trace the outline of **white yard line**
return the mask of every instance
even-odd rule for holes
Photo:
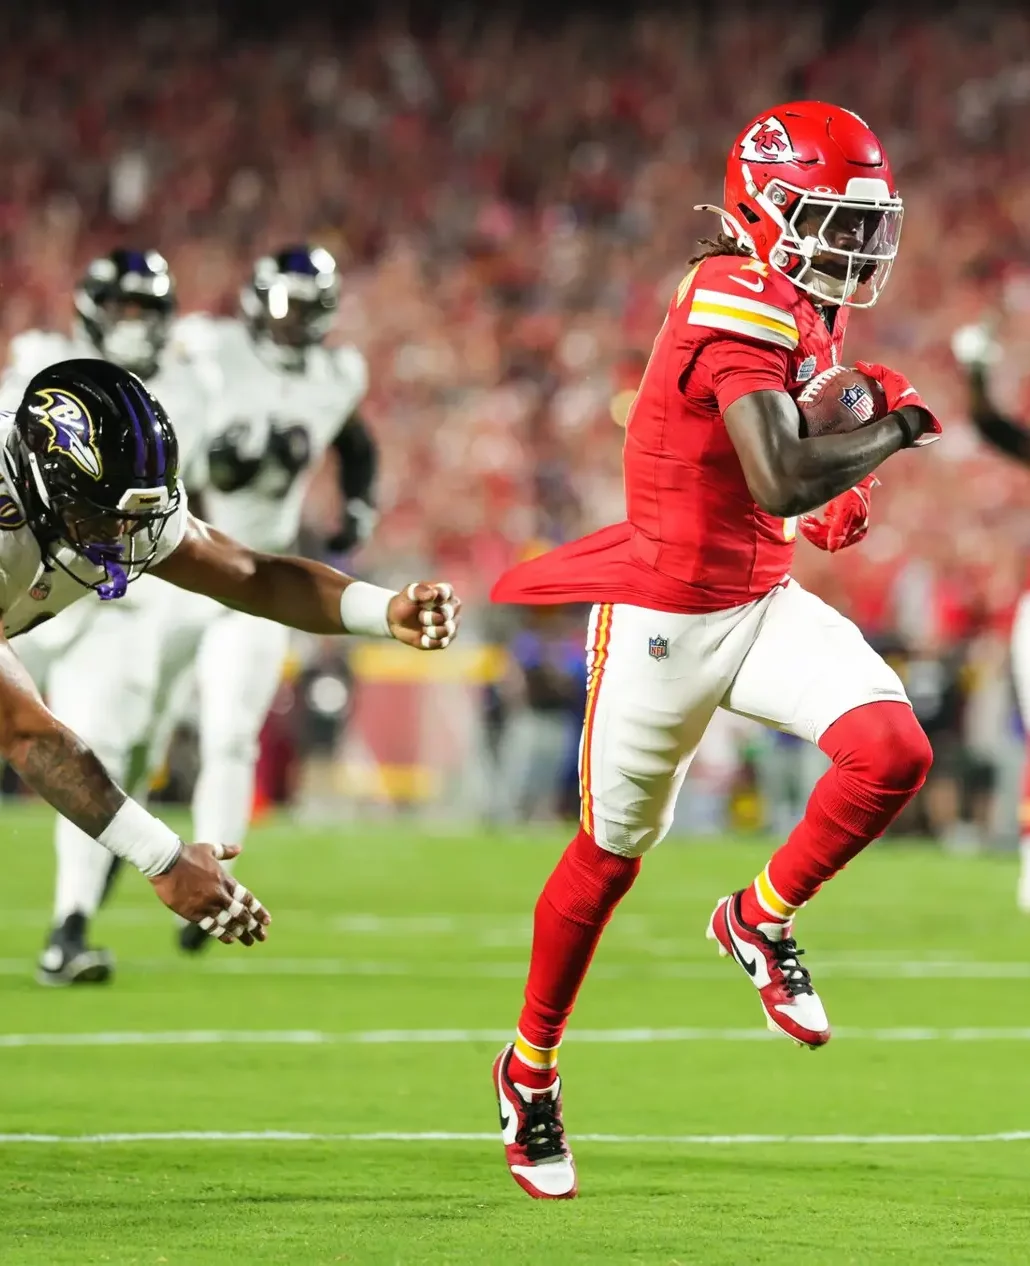
[[[118,1143],[221,1143],[258,1142],[263,1144],[289,1142],[368,1143],[488,1143],[496,1146],[499,1140],[497,1133],[467,1132],[388,1132],[339,1134],[293,1131],[255,1131],[233,1132],[177,1131],[173,1132],[134,1132],[69,1135],[26,1133],[0,1134],[0,1145],[29,1144],[46,1145],[65,1144],[92,1145]],[[585,1134],[573,1136],[576,1143],[639,1145],[713,1146],[732,1145],[769,1146],[791,1145],[888,1146],[1030,1142],[1030,1130],[977,1134],[878,1134],[778,1135],[736,1134],[702,1135],[641,1135]]]
[[[522,979],[526,973],[526,960],[473,962],[462,960],[371,960],[344,958],[278,958],[254,955],[246,958],[214,950],[204,962],[184,962],[176,958],[150,959],[123,958],[119,964],[124,971],[151,974],[200,974],[205,976],[318,978],[323,977],[405,978],[416,980]],[[903,960],[832,957],[812,963],[819,977],[871,980],[1021,980],[1030,979],[1030,960],[989,962],[962,960]],[[727,980],[732,969],[719,961],[641,959],[637,962],[601,963],[591,969],[592,978],[615,980]],[[32,976],[36,968],[33,959],[0,959],[0,977]]]
[[[510,1031],[486,1029],[395,1029],[342,1032],[314,1030],[205,1030],[15,1033],[0,1034],[0,1049],[47,1047],[178,1046],[237,1045],[406,1045],[502,1043],[510,1039]],[[631,1028],[570,1030],[569,1043],[638,1044],[665,1043],[747,1043],[784,1040],[763,1028]],[[936,1042],[957,1043],[1030,1042],[1030,1028],[1010,1027],[973,1027],[951,1028],[923,1027],[880,1028],[842,1028],[834,1030],[835,1040],[860,1041],[891,1044]]]

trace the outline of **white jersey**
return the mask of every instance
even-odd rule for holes
[[[92,565],[68,547],[59,547],[56,557],[60,566],[44,567],[39,545],[26,523],[24,508],[17,491],[15,474],[6,449],[6,442],[13,425],[13,413],[0,413],[0,611],[5,635],[9,638],[44,623],[92,591],[86,586],[105,579],[105,568]],[[185,492],[180,483],[180,501],[175,513],[165,525],[154,562],[163,561],[177,548],[185,532],[188,514]],[[130,579],[139,574],[138,569],[129,569]],[[81,577],[87,584],[80,583],[76,576]]]
[[[268,454],[273,437],[289,450],[296,469],[290,472],[270,457],[250,484],[228,494],[206,486],[204,498],[205,517],[213,526],[251,548],[278,553],[292,548],[299,532],[303,502],[312,476],[328,447],[366,394],[368,378],[367,363],[356,347],[308,349],[303,370],[293,372],[279,369],[265,357],[242,321],[193,316],[180,321],[181,338],[198,361],[210,356],[216,368],[221,390],[211,439],[231,429],[243,455],[253,458]]]
[[[179,443],[180,473],[188,486],[195,489],[201,484],[213,392],[213,384],[206,372],[206,367],[193,358],[177,333],[181,321],[172,325],[169,341],[160,355],[157,372],[145,382],[147,387],[163,406],[171,421]],[[16,411],[30,378],[50,365],[69,359],[100,359],[99,354],[91,341],[83,335],[68,336],[32,329],[11,341],[8,364],[0,381],[0,409]]]

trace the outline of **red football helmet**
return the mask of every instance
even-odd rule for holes
[[[780,105],[755,118],[736,139],[728,159],[722,215],[724,231],[801,289],[823,302],[858,307],[872,307],[883,289],[898,249],[903,211],[886,156],[876,136],[860,118],[844,108],[817,102],[797,102]]]

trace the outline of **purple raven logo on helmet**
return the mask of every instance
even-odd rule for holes
[[[49,433],[48,452],[63,452],[84,472],[95,480],[100,480],[103,471],[101,458],[96,446],[95,428],[92,417],[83,402],[70,392],[54,388],[41,388],[35,393],[40,403],[29,406],[29,411],[37,417]]]

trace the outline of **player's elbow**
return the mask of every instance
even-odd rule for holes
[[[25,766],[31,749],[41,738],[59,728],[59,723],[41,701],[28,697],[4,707],[0,713],[0,758],[20,772]]]
[[[779,472],[769,471],[761,477],[748,479],[749,489],[754,500],[760,509],[769,514],[779,517],[790,517],[800,512],[796,507],[798,498],[795,490],[786,476]]]

